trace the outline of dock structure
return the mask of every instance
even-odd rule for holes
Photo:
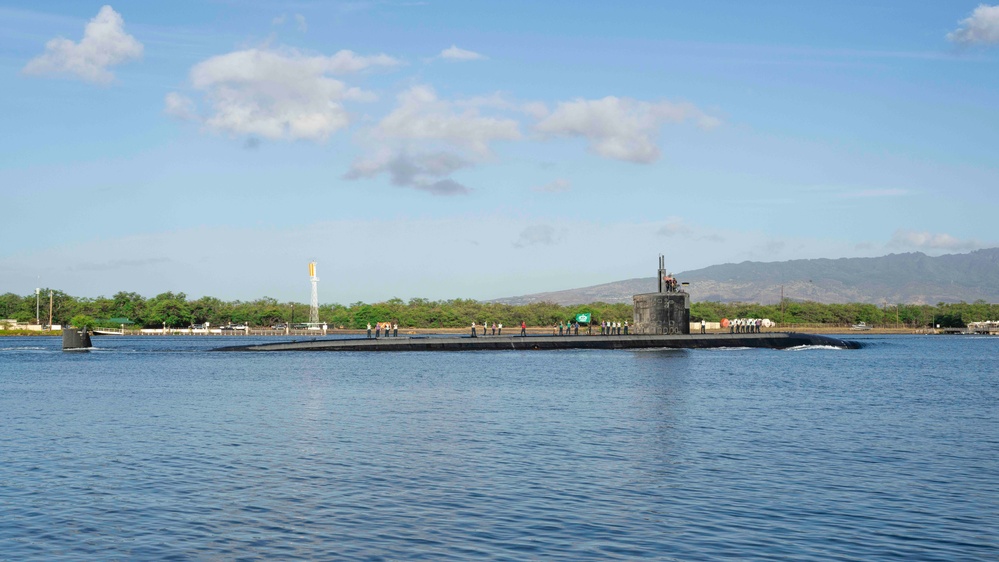
[[[982,321],[980,322],[972,322],[968,324],[964,333],[991,335],[999,334],[999,321]]]
[[[399,351],[553,350],[574,349],[608,349],[617,350],[667,348],[672,349],[749,348],[786,349],[807,346],[822,346],[846,349],[853,349],[861,346],[856,342],[814,334],[772,332],[753,334],[647,334],[592,336],[501,336],[480,337],[436,335],[382,338],[337,338],[223,347],[214,351],[363,351],[380,352]]]

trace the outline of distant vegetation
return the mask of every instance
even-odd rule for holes
[[[880,306],[862,303],[826,304],[808,301],[802,302],[786,300],[782,309],[780,304],[766,305],[743,303],[698,302],[691,305],[691,317],[695,320],[717,321],[723,318],[767,318],[785,324],[815,324],[844,325],[864,322],[870,325],[909,327],[915,328],[938,324],[942,327],[964,327],[971,322],[987,320],[999,320],[999,304],[990,304],[983,301],[972,303],[939,303],[935,305],[894,305]]]
[[[53,324],[63,324],[71,320],[118,327],[112,318],[127,318],[137,327],[183,327],[208,322],[213,326],[244,323],[254,326],[268,326],[280,323],[308,322],[309,306],[303,303],[281,302],[267,297],[251,301],[225,301],[212,297],[189,300],[184,293],[167,292],[148,299],[136,293],[120,292],[111,297],[78,298],[53,290]],[[319,320],[334,326],[359,329],[370,323],[392,321],[403,327],[432,328],[464,328],[472,322],[502,323],[506,327],[518,326],[522,320],[531,326],[545,326],[568,320],[582,312],[592,312],[594,321],[632,321],[632,307],[628,304],[596,303],[566,306],[545,302],[517,305],[490,303],[461,299],[438,301],[416,298],[405,302],[398,298],[379,303],[325,304],[319,307]],[[851,324],[863,321],[872,325],[897,325],[917,328],[935,323],[945,327],[962,327],[972,321],[999,320],[999,305],[984,302],[923,305],[825,304],[787,300],[783,306],[740,303],[696,302],[691,307],[691,321],[718,321],[723,318],[766,318],[787,324]],[[0,318],[28,322],[35,320],[36,300],[34,293],[24,296],[7,293],[0,296]],[[46,297],[40,306],[42,322],[48,322],[48,301]]]

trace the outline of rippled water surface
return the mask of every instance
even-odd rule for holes
[[[95,352],[62,353],[55,338],[0,338],[0,560],[296,559],[777,559],[912,560],[999,559],[999,337],[861,336],[863,349],[393,353],[216,353],[210,347],[263,339],[95,337]]]

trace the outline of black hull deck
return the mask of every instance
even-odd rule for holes
[[[325,339],[223,347],[214,351],[442,351],[596,349],[633,349],[656,348],[689,349],[724,348],[752,348],[785,349],[804,346],[824,346],[847,349],[861,347],[857,342],[813,334],[779,332],[775,333],[741,334],[643,335],[587,336],[491,336],[474,338],[467,336],[416,336],[383,338]]]

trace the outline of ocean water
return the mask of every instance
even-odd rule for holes
[[[719,560],[997,560],[999,552],[999,338],[960,336],[861,336],[863,349],[393,353],[217,353],[209,348],[265,338],[99,337],[92,352],[62,352],[55,338],[0,338],[0,560],[588,560],[592,559]]]

